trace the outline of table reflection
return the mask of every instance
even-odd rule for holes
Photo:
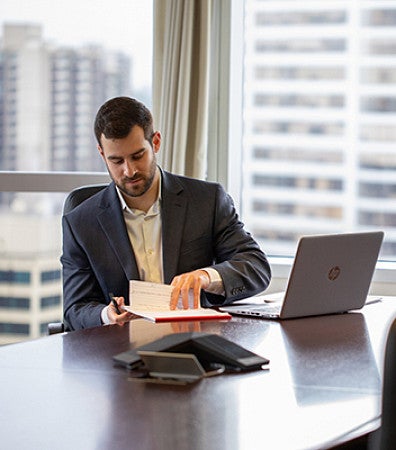
[[[144,319],[137,319],[129,322],[129,339],[133,347],[139,347],[170,334],[176,333],[193,332],[198,332],[202,331],[201,322],[197,321],[192,322],[186,321],[180,321],[157,323],[149,323]]]
[[[281,325],[281,331],[287,351],[287,357],[294,386],[297,402],[301,405],[316,403],[323,401],[319,392],[311,388],[316,387],[321,389],[328,400],[332,401],[347,400],[362,394],[379,394],[381,385],[380,376],[372,348],[369,335],[364,316],[360,313],[350,313],[346,314],[285,321]],[[308,385],[311,389],[305,389]]]

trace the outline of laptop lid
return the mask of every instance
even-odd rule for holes
[[[247,315],[257,317],[282,319],[340,313],[362,308],[365,303],[371,282],[384,234],[380,231],[370,232],[304,236],[300,239],[281,308],[279,313],[267,310],[275,307],[266,305],[244,305],[225,307],[220,309],[230,313]]]

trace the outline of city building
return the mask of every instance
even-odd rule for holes
[[[245,0],[244,124],[242,214],[244,221],[268,253],[275,255],[293,254],[298,237],[304,234],[337,232],[364,229],[382,229],[386,233],[381,257],[395,259],[396,252],[396,72],[396,2],[349,2],[337,1],[305,2]]]
[[[36,338],[47,333],[47,323],[59,321],[62,316],[62,301],[61,270],[59,262],[60,237],[59,228],[55,222],[59,222],[59,218],[53,215],[49,217],[29,216],[29,226],[25,227],[27,222],[25,213],[17,214],[0,214],[0,227],[3,236],[14,236],[14,239],[0,239],[0,344],[15,342],[29,338]]]

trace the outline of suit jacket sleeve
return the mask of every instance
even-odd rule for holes
[[[240,299],[255,295],[263,291],[267,288],[271,278],[271,270],[265,254],[260,248],[258,244],[245,229],[243,224],[239,219],[230,196],[218,184],[216,195],[214,234],[215,261],[212,267],[218,271],[223,280],[225,291],[225,298],[206,293],[207,305],[228,304]]]
[[[103,294],[96,277],[95,277],[86,254],[78,243],[75,237],[71,226],[66,217],[63,217],[62,221],[63,229],[63,253],[61,258],[63,269],[63,290],[64,312],[64,318],[66,329],[74,329],[94,327],[102,325],[101,318],[101,311],[106,305]]]
[[[63,270],[63,288],[64,320],[68,329],[76,329],[93,327],[102,325],[101,311],[109,302],[108,293],[113,291],[116,296],[123,296],[128,304],[128,293],[129,279],[138,279],[138,274],[133,252],[128,238],[122,213],[114,186],[110,187],[95,195],[66,215],[62,217],[63,237],[63,252],[61,258]]]
[[[271,275],[270,269],[266,256],[257,243],[245,229],[238,217],[232,200],[220,184],[180,177],[163,172],[163,199],[162,216],[164,272],[166,283],[170,283],[175,275],[207,267],[213,267],[221,275],[225,289],[225,296],[203,293],[201,299],[202,306],[212,306],[231,303],[239,299],[254,295],[265,290],[269,283]]]

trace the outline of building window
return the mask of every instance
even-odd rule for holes
[[[30,299],[25,297],[8,297],[0,296],[0,308],[15,309],[23,309],[25,310],[30,308]]]
[[[10,334],[25,335],[29,335],[30,329],[30,325],[28,324],[18,323],[14,323],[0,322],[0,334]]]
[[[22,271],[4,270],[0,270],[0,283],[15,284],[29,284],[31,279],[31,275],[30,272]]]
[[[40,300],[40,305],[42,309],[43,309],[60,305],[61,303],[61,296],[59,295],[53,295],[55,296],[42,297]]]
[[[43,283],[47,283],[60,280],[61,278],[61,270],[48,270],[50,271],[45,271],[41,272],[41,282]]]

